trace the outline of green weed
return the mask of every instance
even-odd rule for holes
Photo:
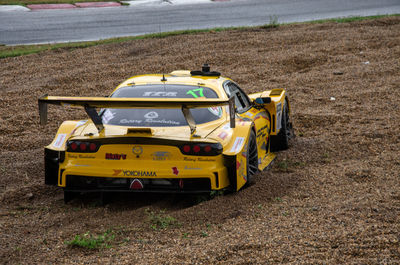
[[[148,209],[144,210],[148,216],[148,219],[150,223],[150,227],[155,230],[162,230],[174,225],[179,225],[179,224],[175,218],[166,214],[164,210],[161,210],[157,213]]]
[[[110,243],[114,240],[115,237],[112,231],[108,230],[103,234],[96,236],[93,235],[89,232],[84,233],[86,234],[80,235],[76,235],[74,239],[70,241],[65,242],[68,246],[75,247],[91,249],[105,248],[109,248],[111,247]]]
[[[270,15],[269,18],[269,23],[262,26],[260,27],[265,29],[272,28],[277,28],[279,25],[278,20],[278,16],[276,15]]]

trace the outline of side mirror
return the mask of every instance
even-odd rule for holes
[[[257,98],[253,101],[257,104],[261,104],[259,105],[271,103],[271,98],[269,97],[259,97]]]

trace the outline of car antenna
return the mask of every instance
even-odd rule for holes
[[[163,76],[161,80],[162,81],[164,82],[168,80],[166,79],[164,73]]]

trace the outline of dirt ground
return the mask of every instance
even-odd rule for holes
[[[27,56],[0,59],[0,263],[11,264],[186,264],[192,263],[205,264],[300,263],[327,264],[400,264],[400,16],[375,20],[338,24],[333,23],[285,26],[150,39],[79,49],[50,51]],[[85,118],[84,112],[49,106],[49,123],[45,128],[39,125],[37,98],[43,94],[75,96],[108,95],[118,83],[135,74],[150,73],[166,73],[178,69],[199,69],[204,62],[236,81],[249,93],[279,87],[287,88],[292,104],[292,116],[297,137],[292,141],[290,149],[279,153],[272,168],[257,175],[255,184],[239,192],[206,200],[200,197],[187,197],[168,195],[118,195],[106,206],[99,205],[96,196],[83,196],[64,205],[62,189],[44,185],[43,147],[51,142],[58,126],[64,119]],[[108,245],[96,250],[68,246],[65,242],[83,234],[102,235],[108,231],[113,236]],[[165,228],[153,228],[152,223],[157,217],[167,224]]]

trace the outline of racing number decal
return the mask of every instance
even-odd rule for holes
[[[195,98],[202,97],[204,97],[203,90],[203,88],[199,88],[197,89],[193,89],[188,91],[186,94],[190,94],[191,95]],[[198,92],[198,94],[194,93],[197,92]]]

